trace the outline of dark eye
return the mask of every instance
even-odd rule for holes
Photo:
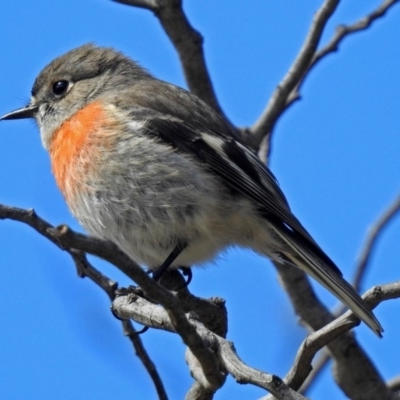
[[[69,82],[65,80],[59,80],[61,81],[56,81],[53,85],[52,89],[54,94],[57,96],[61,96],[61,95],[65,94],[69,86]]]

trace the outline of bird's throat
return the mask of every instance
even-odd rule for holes
[[[93,172],[94,165],[93,160],[92,153],[96,151],[96,139],[106,119],[104,109],[100,101],[96,101],[89,104],[77,112],[65,121],[53,134],[51,140],[49,150],[52,166],[52,170],[58,186],[62,192],[68,203],[73,202],[78,192],[84,189],[85,176]]]

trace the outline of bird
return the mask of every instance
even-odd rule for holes
[[[383,328],[367,304],[343,277],[341,272],[294,215],[273,173],[239,137],[229,123],[197,96],[186,90],[156,78],[136,62],[115,49],[88,43],[55,58],[39,74],[34,82],[29,103],[25,106],[2,116],[0,120],[32,118],[36,121],[43,145],[49,154],[53,174],[71,212],[89,234],[113,242],[130,257],[156,273],[168,268],[189,267],[213,260],[223,251],[232,246],[247,247],[279,264],[296,266],[316,280],[346,305],[380,337]]]

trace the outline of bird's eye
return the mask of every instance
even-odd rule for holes
[[[52,88],[53,92],[56,96],[61,96],[66,93],[67,90],[69,86],[69,82],[65,80],[59,80],[54,83]]]

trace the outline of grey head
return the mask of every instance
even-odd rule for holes
[[[87,104],[109,91],[115,92],[119,88],[130,86],[143,79],[152,79],[151,75],[132,60],[121,53],[111,48],[97,46],[93,44],[86,44],[68,52],[52,61],[40,72],[33,85],[30,103],[25,107],[16,110],[4,115],[0,120],[28,118],[35,118],[41,132],[43,145],[47,148],[52,134],[65,120]]]

